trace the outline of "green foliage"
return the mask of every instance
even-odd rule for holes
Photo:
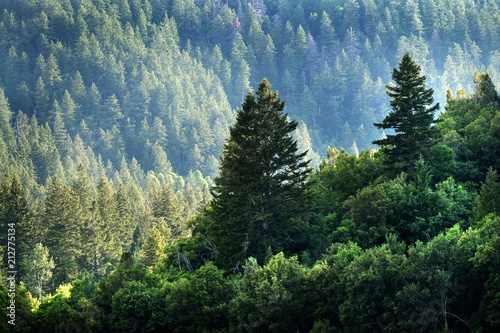
[[[177,195],[173,192],[172,184],[165,183],[161,188],[154,189],[151,193],[152,209],[153,216],[158,219],[162,219],[163,222],[158,225],[159,230],[169,229],[170,237],[167,237],[166,242],[169,243],[174,240],[184,237],[188,234],[181,208]],[[167,236],[164,232],[164,237]]]
[[[267,249],[270,245],[273,250],[293,250],[301,228],[293,219],[300,219],[301,215],[307,211],[307,206],[303,205],[305,200],[306,178],[309,172],[308,163],[302,160],[307,152],[297,152],[297,142],[290,136],[297,126],[297,122],[288,120],[287,115],[283,114],[284,104],[278,97],[278,93],[270,91],[270,84],[264,79],[259,86],[255,96],[250,92],[237,115],[237,121],[230,131],[230,136],[225,146],[221,160],[220,176],[215,179],[215,185],[212,189],[213,198],[212,209],[208,213],[213,222],[207,230],[207,237],[214,242],[218,249],[226,260],[225,266],[241,264],[244,258],[251,255],[256,256],[261,261],[264,257]]]
[[[481,218],[485,216],[490,213],[496,214],[500,206],[500,184],[496,170],[490,168],[487,173],[485,182],[482,184],[480,192],[479,207],[478,217]]]
[[[385,245],[383,247],[370,249],[352,261],[339,277],[341,283],[346,291],[346,298],[341,301],[339,308],[339,318],[342,324],[346,326],[346,331],[354,331],[363,332],[380,330],[383,323],[382,316],[385,311],[385,306],[384,301],[388,295],[391,295],[399,281],[398,273],[404,256],[390,248],[389,246]]]
[[[78,324],[76,318],[76,311],[69,306],[68,299],[68,295],[58,293],[55,295],[50,297],[46,297],[40,305],[37,311],[37,321],[39,324],[38,331],[42,333],[49,332],[65,332],[69,330],[75,330]]]
[[[499,310],[499,294],[500,288],[499,281],[498,268],[500,264],[500,236],[498,230],[500,220],[497,216],[489,215],[482,221],[482,225],[477,231],[477,237],[480,237],[480,243],[474,256],[471,260],[476,268],[484,267],[488,272],[484,287],[485,298],[481,300],[483,310],[483,317],[487,324],[494,328],[500,326],[497,315]]]
[[[223,277],[223,271],[218,269],[212,263],[208,263],[185,278],[181,278],[167,286],[166,307],[166,315],[164,319],[164,326],[169,327],[172,332],[217,332],[227,328],[228,320],[228,313],[231,306],[230,302],[233,298],[235,294],[235,287],[233,279]],[[191,311],[196,308],[198,311]]]
[[[162,309],[162,298],[165,297],[161,291],[153,287],[144,284],[138,281],[129,281],[119,290],[113,295],[111,307],[110,322],[111,331],[116,332],[132,331],[141,332],[155,332],[162,318],[160,314]]]
[[[343,202],[342,220],[333,221],[334,230],[329,238],[336,242],[355,241],[364,248],[382,244],[390,234],[396,234],[409,245],[418,239],[422,241],[431,239],[443,230],[458,223],[465,228],[469,226],[476,210],[476,194],[466,187],[456,183],[452,177],[433,186],[431,169],[422,159],[416,162],[415,172],[411,176],[411,181],[404,175],[389,181],[363,187],[355,194]]]
[[[40,232],[43,242],[53,257],[55,266],[53,274],[53,286],[56,286],[63,282],[66,282],[75,277],[75,259],[80,249],[72,243],[72,239],[77,239],[78,231],[78,227],[71,218],[72,204],[69,187],[65,186],[58,177],[53,177],[49,183],[48,194],[44,203],[44,207],[40,217],[42,221],[42,227]]]
[[[37,295],[39,300],[42,300],[42,296],[47,288],[46,285],[52,278],[52,271],[55,266],[54,262],[51,257],[49,257],[49,249],[38,242],[33,249],[32,253],[23,259],[25,267],[25,281],[28,289],[35,295]]]
[[[0,224],[4,248],[8,223],[16,224],[16,270],[27,283],[16,286],[16,332],[230,331],[397,332],[406,331],[499,332],[499,224],[497,214],[500,123],[499,98],[495,88],[500,78],[499,8],[495,1],[332,1],[84,0],[0,1],[0,173]],[[41,304],[29,292],[28,275],[49,265],[51,255],[56,265]],[[282,112],[283,104],[273,92],[244,96],[266,76],[286,97],[291,122]],[[444,85],[457,92],[456,98],[448,92],[446,109],[434,127],[432,91],[423,85],[434,87],[436,100],[444,100]],[[394,82],[387,87],[393,98],[390,116],[383,85],[390,80],[390,68],[409,51],[415,61],[394,70]],[[368,150],[370,142],[384,135],[372,123],[389,126],[383,142],[390,144],[376,152]],[[301,158],[318,163],[314,150],[328,153],[318,172],[311,174]],[[412,108],[418,116],[408,119],[391,115]],[[216,176],[215,201],[210,203],[209,187]],[[0,294],[4,310],[9,298],[3,285]],[[400,99],[414,87],[409,105]],[[220,175],[218,158],[225,141]],[[407,146],[396,140],[403,132]],[[244,101],[241,112],[230,111]],[[56,290],[60,282],[73,282]],[[384,163],[394,168],[384,173]],[[245,261],[243,274],[237,273]]]
[[[97,284],[93,278],[87,275],[82,278],[83,279],[73,281],[70,290],[71,294],[69,300],[71,307],[74,308],[84,299],[88,300],[92,298],[97,289]]]
[[[186,271],[190,272],[203,266],[208,261],[216,259],[219,254],[219,252],[215,244],[203,236],[205,232],[202,228],[197,233],[186,239],[178,240],[175,244],[165,247],[165,253],[166,255],[162,261],[157,266],[159,272],[174,269],[180,271]],[[205,215],[199,215],[189,222],[201,228],[211,224]]]
[[[355,224],[355,228],[349,228],[350,233],[354,231],[356,242],[366,248],[381,244],[390,231],[394,231],[387,225],[387,218],[390,208],[390,200],[383,189],[380,185],[378,186],[367,186],[357,193],[355,197],[352,196],[344,202],[344,206],[347,212],[344,218],[351,221]],[[335,238],[339,237],[338,228],[335,234]],[[342,227],[349,224],[345,222],[340,226]],[[342,239],[338,239],[340,242]]]
[[[136,280],[137,281],[147,281],[150,283],[155,280],[150,276],[142,265],[130,263],[124,261],[118,264],[114,273],[99,281],[98,289],[94,296],[93,303],[97,305],[104,312],[109,314],[111,311],[112,300],[114,294],[125,286],[127,282]]]
[[[164,237],[159,230],[154,228],[155,229],[150,230],[148,235],[138,255],[141,262],[147,267],[151,267],[155,266],[157,262],[161,260],[164,255],[163,251],[166,245]]]
[[[17,271],[21,266],[19,263],[21,259],[20,254],[27,254],[29,250],[30,242],[29,238],[35,236],[32,230],[33,226],[24,192],[18,177],[5,174],[1,180],[0,185],[0,239],[2,242],[0,249],[2,249],[2,261],[3,265],[7,264],[8,253],[7,252],[8,242],[14,245],[20,245],[18,248],[11,245],[10,247],[14,249],[14,258],[8,258],[13,260],[14,267],[10,267],[9,270]],[[20,240],[17,243],[16,239]]]
[[[327,159],[323,161],[321,168],[321,176],[324,180],[325,184],[330,187],[336,194],[341,202],[345,200],[351,196],[356,194],[356,191],[376,181],[377,178],[381,176],[382,172],[379,159],[376,159],[373,151],[363,151],[357,156],[353,154],[348,154],[344,149],[340,152],[334,148],[329,148]]]
[[[35,312],[38,308],[40,304],[39,299],[32,297],[31,293],[27,289],[23,284],[16,285],[16,298],[15,296],[16,304],[16,324],[12,331],[15,332],[35,332],[38,324],[36,314]]]
[[[468,96],[462,91],[457,92],[457,97],[453,97],[449,90],[448,94],[446,111],[439,115],[442,121],[439,125],[440,129],[443,134],[444,143],[454,151],[457,161],[456,178],[461,181],[471,181],[478,183],[483,180],[488,168],[498,169],[498,144],[500,136],[498,129],[499,112],[498,95],[488,74],[475,73],[476,87],[474,93]]]
[[[488,106],[493,108],[494,107],[498,109],[500,101],[500,97],[497,92],[495,87],[488,73],[482,73],[476,72],[474,76],[474,81],[476,88],[474,93],[474,97],[479,104],[483,107]]]
[[[435,144],[435,140],[438,134],[437,128],[432,126],[436,122],[433,115],[439,108],[439,103],[433,105],[433,89],[425,89],[426,77],[420,75],[421,67],[415,63],[407,52],[399,64],[399,69],[394,69],[391,75],[396,85],[386,85],[388,95],[392,98],[390,103],[393,110],[386,116],[382,122],[373,124],[378,128],[394,130],[395,134],[388,134],[386,138],[373,141],[373,143],[381,146],[389,173],[396,174],[412,171],[414,163],[420,155],[425,157],[429,156],[429,149]]]
[[[475,195],[469,193],[461,186],[456,184],[452,178],[436,185],[436,189],[432,188],[429,183],[419,184],[417,180],[410,182],[406,182],[401,178],[391,183],[387,188],[391,204],[391,211],[388,223],[399,233],[400,237],[408,243],[412,243],[418,239],[422,241],[432,239],[441,231],[452,226],[457,223],[462,223],[464,227],[468,225],[468,220],[473,217],[473,209],[475,202]]]
[[[254,258],[249,258],[244,267],[244,277],[240,283],[242,289],[230,304],[230,315],[235,321],[235,330],[277,332],[301,330],[306,315],[300,311],[302,300],[306,297],[302,286],[306,277],[304,269],[300,266],[296,257],[286,259],[282,252],[271,258],[269,262],[262,267],[259,266]]]

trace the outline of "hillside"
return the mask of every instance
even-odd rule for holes
[[[443,105],[447,89],[472,91],[474,71],[488,71],[495,85],[499,84],[498,6],[495,1],[412,1],[403,3],[382,1],[199,1],[188,0],[144,1],[22,1],[2,1],[0,60],[5,64],[0,71],[0,79],[13,113],[13,123],[19,109],[29,118],[35,114],[39,125],[47,123],[54,130],[55,113],[60,109],[64,129],[74,142],[77,134],[105,163],[109,160],[117,170],[124,156],[128,164],[135,157],[143,169],[164,173],[173,171],[181,175],[197,170],[213,178],[217,172],[217,162],[228,127],[248,90],[266,77],[287,101],[287,113],[305,124],[299,134],[305,146],[323,155],[328,146],[352,148],[354,141],[360,150],[372,147],[371,141],[382,135],[371,123],[382,120],[388,109],[383,87],[390,79],[390,70],[407,51],[422,65],[430,86],[436,91],[436,98]],[[62,163],[66,159],[65,150],[59,147]],[[44,183],[46,178],[40,170],[38,182]]]
[[[499,332],[500,328],[500,180],[500,94],[500,9],[496,0],[406,0],[0,0],[0,277],[0,331],[33,332]]]

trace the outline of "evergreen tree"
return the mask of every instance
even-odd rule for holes
[[[55,145],[58,150],[58,152],[64,156],[67,152],[68,147],[67,140],[68,135],[62,118],[62,114],[57,111],[55,114],[53,121],[53,136]],[[56,99],[54,105],[58,107]]]
[[[77,113],[79,107],[73,100],[70,94],[67,90],[65,90],[61,99],[60,108],[61,106],[62,112],[62,116],[65,124],[68,129],[73,130],[75,126],[74,122],[75,122],[76,113]]]
[[[112,189],[106,178],[102,177],[96,189],[97,201],[94,201],[92,209],[92,217],[85,226],[83,233],[85,238],[86,253],[86,261],[88,269],[92,272],[96,281],[108,273],[111,268],[112,264],[116,263],[121,254],[122,249],[121,245],[124,226],[120,223],[117,203]]]
[[[123,226],[120,236],[122,243],[123,249],[128,248],[132,240],[132,235],[134,230],[133,219],[133,211],[131,199],[128,190],[120,180],[118,188],[115,194],[115,199],[117,203],[117,207],[120,221]],[[129,181],[131,181],[130,172],[129,174]]]
[[[72,216],[73,206],[71,195],[70,188],[64,185],[60,179],[55,176],[50,179],[48,186],[48,193],[44,203],[44,207],[41,218],[43,225],[42,236],[43,234],[43,241],[54,258],[54,262],[55,266],[52,290],[61,283],[68,281],[75,277],[76,269],[75,260],[78,254],[78,248],[76,243],[78,232],[78,225]]]
[[[330,18],[326,11],[323,11],[321,15],[319,33],[320,31],[319,38],[319,42],[321,47],[328,53],[332,52],[335,46],[335,42],[336,38],[334,27]]]
[[[4,90],[0,88],[0,137],[3,141],[9,150],[13,149],[16,145],[14,132],[11,125],[12,118],[12,114],[8,99],[5,95]]]
[[[498,181],[498,176],[497,171],[490,168],[487,173],[485,182],[481,186],[479,202],[479,219],[490,213],[498,215],[498,211],[500,208],[500,184]]]
[[[149,267],[153,267],[164,255],[163,251],[166,245],[164,237],[165,231],[161,232],[158,229],[154,228],[147,235],[145,242],[141,249],[139,253],[139,259],[145,266]]]
[[[43,78],[39,77],[35,85],[34,91],[35,101],[35,108],[34,113],[41,121],[42,124],[47,120],[47,116],[45,112],[46,112],[48,108],[49,94],[45,88],[45,84]]]
[[[183,225],[182,210],[179,201],[170,184],[162,184],[162,187],[157,189],[153,189],[151,195],[151,209],[155,218],[163,218],[166,225],[172,232],[172,236],[176,239],[182,236],[186,231]],[[162,228],[158,229],[162,231]]]
[[[26,283],[28,290],[37,295],[39,300],[41,300],[47,283],[52,277],[52,271],[55,266],[54,262],[51,257],[49,257],[49,249],[40,243],[38,243],[27,257],[23,259],[24,266],[26,267],[26,271],[24,279]]]
[[[225,145],[221,159],[220,176],[215,179],[215,186],[211,189],[214,199],[208,214],[213,222],[206,231],[219,250],[225,264],[236,265],[248,256],[255,256],[263,260],[269,247],[274,251],[293,250],[297,240],[294,234],[297,230],[294,223],[306,209],[304,203],[306,186],[305,180],[309,172],[308,161],[303,160],[306,152],[298,153],[297,142],[290,136],[299,123],[288,119],[288,115],[283,113],[285,103],[278,98],[278,93],[270,91],[270,84],[264,79],[260,84],[255,96],[250,92],[238,113],[236,123],[230,130],[230,136]]]
[[[9,264],[8,270],[14,271],[18,270],[20,254],[24,254],[28,252],[30,241],[33,237],[31,220],[26,201],[18,176],[11,176],[7,174],[0,183],[0,241],[1,239],[0,249],[4,250],[2,257],[2,265]],[[9,258],[14,260],[7,260],[9,251],[12,255],[12,250],[7,251],[8,247],[14,247],[13,243],[19,245],[14,253],[14,258]],[[8,242],[9,238],[14,235],[17,242]]]
[[[482,73],[476,72],[474,76],[474,82],[476,86],[474,94],[474,99],[483,106],[488,106],[491,102],[491,106],[497,108],[500,104],[500,97],[497,92],[495,87],[488,73]]]
[[[88,256],[87,249],[88,245],[91,241],[90,237],[86,237],[88,233],[86,227],[90,224],[92,217],[92,203],[94,195],[92,186],[91,184],[86,169],[81,162],[76,169],[75,175],[71,185],[71,193],[73,205],[73,216],[77,219],[79,231],[78,244],[80,249],[85,249],[82,252],[78,263],[80,267],[85,267],[86,257]]]
[[[86,98],[87,93],[85,85],[82,77],[79,71],[78,70],[72,79],[71,78],[70,85],[70,92],[71,96],[75,99],[75,102],[79,104],[83,104]]]
[[[386,116],[382,122],[373,124],[380,129],[393,129],[396,134],[389,134],[384,138],[372,142],[375,144],[380,145],[386,159],[385,161],[390,173],[408,172],[412,170],[415,162],[421,154],[425,159],[428,155],[429,148],[432,147],[438,134],[437,128],[431,125],[437,122],[434,118],[434,112],[439,109],[439,103],[433,105],[433,89],[425,89],[426,77],[420,75],[421,67],[415,63],[408,53],[403,56],[398,69],[393,70],[392,77],[397,85],[387,84],[387,93],[391,98],[390,103],[393,110]]]

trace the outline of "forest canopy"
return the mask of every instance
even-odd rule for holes
[[[500,330],[500,218],[500,159],[500,77],[499,10],[497,1],[267,0],[0,0],[0,175],[1,331],[32,332],[391,332],[410,331],[463,332],[496,332]]]

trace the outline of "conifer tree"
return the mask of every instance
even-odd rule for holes
[[[124,232],[125,225],[123,225],[119,219],[118,205],[116,200],[114,191],[108,181],[104,176],[100,181],[97,188],[97,205],[98,213],[96,222],[94,227],[95,237],[100,239],[94,241],[94,273],[98,275],[103,275],[109,265],[109,262],[116,262],[119,258],[121,254],[121,242],[123,241],[120,237]]]
[[[297,142],[290,136],[299,123],[288,119],[288,115],[283,113],[285,103],[278,98],[278,93],[271,91],[269,82],[264,79],[260,84],[255,96],[251,91],[246,97],[241,110],[238,111],[236,123],[230,130],[230,136],[225,145],[221,159],[220,176],[215,179],[215,186],[211,189],[214,199],[208,213],[213,223],[207,227],[208,236],[215,244],[220,252],[224,265],[233,266],[248,256],[254,256],[263,259],[269,246],[274,251],[293,250],[296,240],[294,236],[295,227],[292,218],[299,218],[306,209],[304,203],[306,186],[305,180],[309,172],[308,161],[302,160],[307,152],[298,153]]]
[[[37,295],[40,301],[46,288],[46,283],[49,282],[52,277],[52,271],[55,266],[53,259],[49,255],[49,249],[38,242],[29,255],[22,259],[26,269],[24,280],[28,288],[33,294]]]
[[[44,203],[44,207],[41,218],[43,225],[42,236],[43,234],[43,242],[48,248],[53,257],[55,266],[54,272],[53,287],[57,286],[62,282],[68,281],[75,277],[76,269],[75,260],[78,254],[78,249],[74,243],[77,238],[78,232],[78,227],[72,215],[72,201],[70,188],[64,185],[58,177],[55,176],[50,179],[48,186],[48,193]]]
[[[120,236],[122,243],[123,248],[128,247],[132,241],[132,235],[134,230],[133,219],[133,212],[131,199],[129,195],[128,191],[124,184],[120,181],[118,185],[118,188],[115,194],[115,201],[116,199],[120,223],[123,226],[120,231]]]
[[[320,35],[319,42],[321,47],[325,49],[326,52],[330,52],[334,50],[336,36],[332,22],[328,14],[324,10],[321,15],[319,33],[320,31]]]
[[[182,208],[177,197],[170,184],[163,184],[161,188],[157,188],[152,190],[150,195],[151,199],[151,208],[154,217],[158,219],[160,223],[157,225],[157,229],[164,232],[167,228],[171,234],[173,239],[177,239],[183,236],[185,236],[187,231],[185,226],[182,214]]]
[[[145,266],[150,267],[154,266],[164,255],[163,251],[166,245],[164,237],[165,232],[160,232],[157,228],[153,228],[149,233],[139,253],[139,259]]]
[[[81,162],[76,169],[75,176],[71,183],[71,192],[73,211],[72,213],[77,222],[78,234],[78,245],[81,250],[79,254],[78,263],[80,267],[85,267],[86,263],[86,258],[88,255],[88,244],[92,242],[92,240],[86,227],[91,223],[92,217],[92,208],[94,197],[94,190],[91,184],[86,169]]]
[[[476,71],[475,76],[474,74],[475,91],[473,96],[475,100],[481,104],[481,106],[487,106],[491,103],[493,107],[498,107],[500,104],[500,97],[497,92],[493,83],[488,73],[480,73]]]
[[[34,115],[41,119],[41,123],[43,123],[47,120],[47,116],[45,113],[48,107],[49,95],[45,88],[45,84],[43,78],[39,77],[35,85],[34,91],[35,105]]]
[[[11,109],[9,104],[8,99],[5,94],[3,89],[0,88],[0,138],[2,138],[6,145],[9,149],[13,149],[15,146],[15,138],[13,130],[11,125],[12,115]]]
[[[75,123],[74,125],[76,114],[77,112],[79,107],[73,100],[70,94],[67,90],[65,90],[61,99],[61,101],[60,105],[62,110],[62,114],[65,126],[69,129],[72,130],[74,129]]]
[[[490,213],[493,213],[497,215],[500,208],[500,184],[498,181],[498,175],[496,170],[492,170],[491,166],[486,175],[486,180],[481,186],[479,202],[479,217],[481,218]]]
[[[74,98],[76,103],[81,104],[84,102],[87,94],[86,88],[82,77],[79,71],[75,71],[77,72],[71,80],[70,87],[70,93],[73,98]]]
[[[433,89],[425,89],[426,77],[420,75],[421,67],[413,61],[408,53],[403,56],[398,69],[393,70],[392,77],[397,85],[386,84],[388,96],[392,98],[390,102],[392,109],[382,122],[373,124],[380,129],[393,129],[396,134],[389,134],[384,138],[372,142],[381,146],[385,156],[385,161],[390,173],[410,172],[419,156],[427,157],[429,150],[433,145],[438,134],[436,127],[431,126],[437,122],[434,118],[434,112],[439,109],[439,103],[433,104]]]
[[[0,182],[0,241],[1,239],[0,249],[4,250],[2,257],[2,263],[5,265],[9,264],[8,270],[18,270],[20,254],[25,254],[30,248],[31,242],[34,237],[32,223],[28,209],[23,189],[17,176],[11,176],[7,174]],[[7,261],[7,246],[13,246],[16,242],[8,244],[7,239],[14,233],[17,240],[17,251],[15,251],[14,261]],[[13,263],[13,268],[9,265]]]

